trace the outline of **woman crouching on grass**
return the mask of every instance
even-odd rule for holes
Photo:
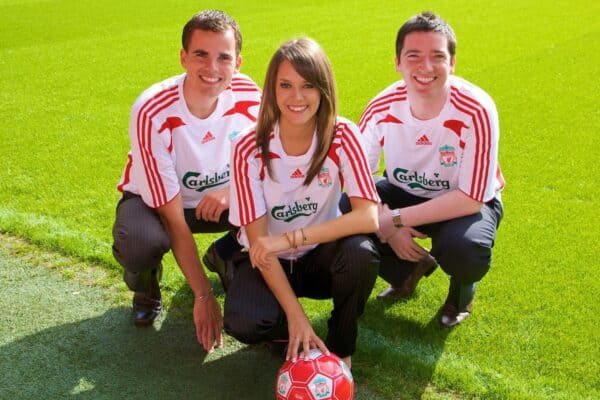
[[[358,139],[359,131],[351,121],[337,116],[337,101],[333,74],[326,55],[317,43],[305,37],[285,43],[276,51],[268,67],[262,101],[256,126],[249,130],[234,144],[231,169],[232,173],[230,222],[241,227],[240,241],[248,251],[238,264],[224,306],[224,325],[227,332],[244,343],[289,340],[285,359],[295,361],[301,348],[305,357],[316,347],[326,354],[331,350],[351,366],[351,356],[355,350],[357,331],[357,320],[362,313],[376,278],[379,262],[377,250],[367,235],[378,229],[377,206],[378,198],[363,150]],[[315,333],[297,297],[321,299],[333,298],[333,308],[328,323],[328,333],[324,343]],[[338,207],[343,185],[350,199],[352,211],[342,216]]]

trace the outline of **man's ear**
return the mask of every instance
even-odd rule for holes
[[[456,55],[455,55],[451,57],[450,64],[450,74],[454,74],[455,70],[456,59]]]
[[[400,58],[397,56],[395,56],[395,68],[396,72],[400,73]]]
[[[180,63],[183,68],[186,69],[186,58],[187,54],[186,50],[182,48],[180,51]]]
[[[239,72],[240,69],[242,64],[242,56],[240,55],[238,55],[236,59],[235,70],[235,72]]]

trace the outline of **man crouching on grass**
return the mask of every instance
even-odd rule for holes
[[[381,255],[380,276],[392,285],[379,294],[379,298],[405,298],[411,295],[421,277],[432,272],[438,264],[451,278],[446,300],[440,311],[440,323],[447,328],[458,324],[470,315],[476,284],[489,271],[496,232],[504,211],[499,194],[505,185],[498,162],[499,123],[496,108],[490,96],[477,86],[454,75],[456,42],[455,34],[449,25],[437,15],[426,11],[409,19],[399,30],[396,41],[396,70],[404,78],[386,88],[369,103],[359,122],[366,144],[366,151],[372,171],[377,172],[381,151],[385,161],[385,178],[378,180],[376,187],[382,202],[379,212],[379,250]],[[431,237],[432,247],[430,253],[414,239]]]
[[[200,260],[193,233],[209,233],[229,231],[234,228],[228,223],[230,140],[247,125],[254,122],[260,100],[260,90],[250,78],[240,73],[242,40],[238,24],[224,12],[210,10],[194,15],[183,28],[180,62],[186,72],[158,83],[143,92],[132,107],[129,129],[131,147],[125,169],[118,187],[123,194],[117,206],[116,219],[113,229],[113,254],[124,269],[124,280],[133,293],[134,323],[138,326],[150,326],[160,314],[162,307],[159,283],[162,272],[162,257],[170,248],[195,296],[193,315],[197,339],[206,351],[212,351],[215,345],[222,347],[222,314]],[[228,232],[216,247],[223,249],[222,258],[240,246]]]

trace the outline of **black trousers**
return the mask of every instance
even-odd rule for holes
[[[354,353],[356,344],[358,319],[364,311],[365,305],[376,279],[379,262],[378,253],[372,240],[367,235],[355,235],[320,245],[294,262],[291,269],[288,260],[280,260],[291,286],[297,297],[306,297],[316,299],[333,298],[333,308],[328,323],[328,333],[325,342],[329,349],[340,357],[345,357]],[[262,277],[260,271],[251,266],[248,254],[244,252],[235,261],[235,274],[226,296],[224,310],[224,326],[227,333],[244,343],[258,343],[269,340],[288,338],[287,326],[283,310]]]
[[[124,267],[124,279],[129,288],[133,291],[144,292],[148,290],[147,286],[149,281],[148,276],[151,272],[159,269],[164,254],[170,250],[171,242],[157,212],[145,204],[140,196],[125,191],[117,205],[115,222],[113,228],[113,244],[112,248],[114,257]],[[228,211],[223,212],[218,223],[195,219],[195,209],[184,209],[185,220],[193,233],[216,233],[235,229],[228,221]]]

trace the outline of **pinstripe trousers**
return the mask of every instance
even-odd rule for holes
[[[379,256],[375,245],[367,235],[354,235],[331,242],[321,244],[294,262],[292,269],[289,261],[280,259],[283,269],[296,296],[317,299],[333,298],[333,308],[328,323],[328,332],[325,342],[329,350],[343,358],[355,352],[358,324],[358,319],[364,311],[365,306],[376,279],[379,265]],[[226,332],[240,341],[249,344],[278,339],[288,339],[287,325],[284,312],[277,300],[265,282],[259,270],[252,267],[247,253],[241,251],[234,261],[236,270],[226,296],[224,310],[224,326]]]

